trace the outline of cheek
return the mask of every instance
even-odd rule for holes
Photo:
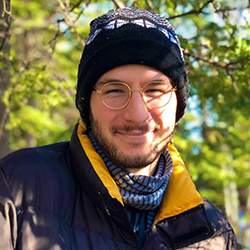
[[[177,102],[177,100],[176,93],[174,93],[170,102],[166,107],[166,108],[163,113],[162,116],[165,123],[169,126],[175,125],[176,121]]]
[[[171,102],[173,103],[169,103],[164,109],[157,109],[152,112],[151,113],[152,117],[156,123],[160,124],[163,128],[170,127],[174,125],[175,125],[176,116],[176,112],[177,108],[176,102]]]
[[[100,102],[98,96],[94,93],[92,92],[90,99],[90,108],[91,112],[95,117],[95,115],[101,107],[100,104]]]
[[[92,118],[96,119],[94,120],[102,121],[103,119],[103,114],[107,113],[105,112],[105,108],[107,108],[103,104],[100,97],[95,93],[92,93],[90,100],[90,111],[92,115],[91,119]]]
[[[90,105],[91,119],[93,119],[99,122],[101,126],[101,128],[104,128],[109,127],[109,126],[115,118],[116,114],[117,113],[113,110],[108,108],[104,105],[99,97],[99,96],[92,94],[91,98],[90,99]]]

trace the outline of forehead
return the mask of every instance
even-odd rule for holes
[[[150,67],[142,65],[125,65],[123,66],[117,67],[113,69],[108,71],[99,78],[96,84],[96,86],[105,84],[105,83],[113,81],[119,81],[124,82],[131,86],[134,85],[142,85],[151,81],[160,81],[171,84],[171,80],[164,74],[162,72]]]

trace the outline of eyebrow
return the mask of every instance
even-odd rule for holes
[[[127,83],[118,79],[110,78],[108,78],[101,81],[98,81],[95,85],[96,87],[100,86],[101,87],[106,84],[109,83],[124,83],[128,84]],[[165,79],[158,79],[146,82],[145,84],[144,82],[144,85],[149,83],[154,84],[169,84],[170,87],[174,87],[174,85],[171,79],[169,78]]]
[[[94,85],[98,86],[102,86],[108,83],[123,83],[125,82],[117,79],[112,79],[114,78],[110,79],[112,78],[108,79],[109,78],[102,80],[104,81],[99,81]]]
[[[171,80],[166,80],[168,81],[160,79],[158,80],[156,80],[150,81],[144,84],[150,84],[148,83],[152,84],[156,84],[154,85],[161,84],[166,84],[171,86],[172,84]]]

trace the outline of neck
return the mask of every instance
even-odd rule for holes
[[[145,167],[139,169],[133,168],[126,169],[131,173],[137,175],[152,176],[155,172],[159,158],[161,156],[158,156],[152,163]]]

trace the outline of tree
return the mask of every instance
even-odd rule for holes
[[[11,2],[6,0],[1,0],[0,3],[0,51],[3,51],[6,56],[7,54],[8,56],[10,47],[9,40],[9,32],[11,20],[10,7],[11,9]],[[5,123],[8,117],[9,111],[10,111],[8,107],[0,100],[0,145],[4,145],[5,146],[1,148],[0,157],[1,157],[8,153],[9,151],[9,133],[5,128]],[[0,95],[1,97],[8,86],[9,82],[9,75],[7,71],[8,67],[9,67],[9,63],[8,59],[4,57],[1,53],[0,56],[0,60],[1,58],[0,65]]]
[[[6,87],[1,89],[0,95],[5,105],[5,110],[10,111],[8,121],[1,116],[10,135],[10,144],[11,150],[29,146],[36,146],[69,139],[72,131],[72,127],[79,117],[78,113],[74,106],[77,67],[88,33],[88,24],[91,19],[113,8],[128,6],[141,7],[167,16],[175,29],[180,39],[184,54],[190,83],[190,100],[187,113],[178,125],[174,141],[182,156],[193,179],[202,195],[208,198],[225,211],[237,234],[242,244],[248,246],[249,242],[250,186],[250,143],[249,119],[250,95],[250,69],[248,65],[250,60],[249,23],[249,3],[243,1],[187,0],[138,0],[133,2],[121,0],[106,1],[96,0],[60,0],[52,2],[47,0],[41,1],[13,0],[12,14],[15,20],[11,25],[4,37],[10,40],[8,49],[1,48],[0,52],[1,60],[1,71],[7,76],[11,75],[11,79],[2,80]],[[0,143],[0,153],[7,144]],[[240,229],[239,219],[245,227]],[[4,28],[9,27],[9,23],[5,21]]]

